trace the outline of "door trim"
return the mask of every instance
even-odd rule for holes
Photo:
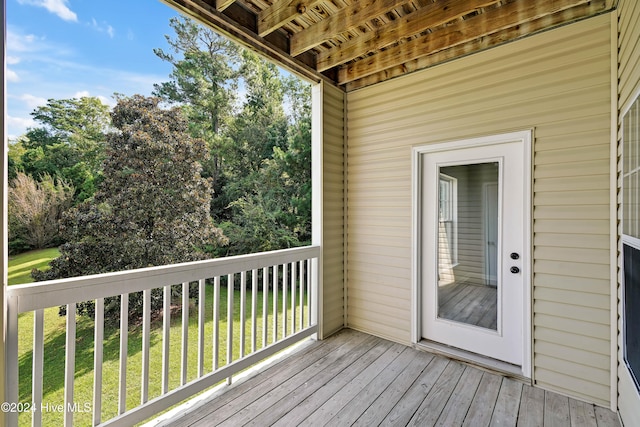
[[[422,221],[422,159],[425,154],[430,153],[482,146],[496,145],[511,142],[519,142],[523,144],[523,159],[522,172],[524,176],[523,194],[524,202],[524,243],[522,271],[524,282],[524,301],[522,309],[523,319],[522,344],[523,356],[523,363],[521,367],[521,375],[527,378],[531,378],[532,344],[532,286],[531,282],[533,261],[532,256],[532,149],[533,129],[485,136],[433,143],[412,147],[412,267],[411,342],[415,344],[419,343],[422,339],[421,323],[422,319],[422,297],[421,282],[422,272],[421,268],[423,228]]]

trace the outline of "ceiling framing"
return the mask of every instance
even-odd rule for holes
[[[403,74],[428,67],[532,34],[609,11],[615,7],[615,0],[262,0],[162,0],[222,33],[260,52],[305,77],[315,81],[326,80],[348,91],[375,84]]]

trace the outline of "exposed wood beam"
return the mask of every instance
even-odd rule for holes
[[[297,17],[305,13],[310,9],[323,0],[276,0],[271,6],[261,11],[258,15],[258,34],[263,37],[290,22]]]
[[[417,38],[380,52],[370,57],[341,68],[338,73],[338,84],[344,84],[408,62],[466,42],[470,42],[478,38],[488,36],[493,33],[573,7],[579,4],[588,3],[588,0],[558,0],[542,2],[533,2],[529,0],[518,0],[497,8],[489,10],[484,13],[437,30],[425,36]],[[603,11],[605,7],[605,1],[595,1],[600,5]]]
[[[292,35],[290,45],[290,52],[292,56],[296,56],[320,44],[325,41],[345,32],[353,29],[398,7],[408,2],[408,0],[356,0],[350,5],[340,10],[336,13],[321,21],[303,30]]]
[[[318,82],[328,79],[314,69],[313,57],[305,58],[304,63],[301,57],[293,58],[287,54],[288,40],[278,32],[273,33],[265,38],[259,37],[256,33],[255,15],[241,6],[237,3],[232,4],[223,12],[218,11],[209,1],[213,4],[213,0],[161,0],[164,2],[212,28],[216,31],[242,44],[263,55],[268,57],[297,74],[312,81]]]
[[[230,5],[234,3],[235,0],[216,0],[216,6],[217,10],[222,11],[229,7]]]
[[[429,4],[374,31],[367,32],[356,38],[345,42],[334,48],[319,53],[316,59],[318,72],[326,70],[392,44],[403,38],[409,37],[421,33],[427,29],[439,26],[468,14],[480,8],[485,7],[497,2],[499,0],[445,0]]]

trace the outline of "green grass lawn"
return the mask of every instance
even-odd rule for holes
[[[35,269],[46,270],[50,261],[54,258],[58,257],[60,254],[57,248],[50,248],[48,249],[36,250],[9,257],[8,280],[8,284],[11,285],[34,282],[30,274],[32,269],[37,268]]]
[[[43,402],[53,405],[62,404],[64,397],[65,329],[66,317],[59,316],[57,306],[45,310],[44,391]],[[94,321],[84,316],[76,316],[77,324],[76,340],[75,401],[82,407],[85,402],[92,403],[93,389],[93,367]],[[102,419],[106,420],[117,414],[119,375],[119,346],[120,332],[118,326],[105,326],[104,343]],[[141,383],[142,335],[140,322],[132,321],[129,327],[127,366],[127,408],[132,408],[140,404]],[[20,402],[31,402],[31,374],[33,331],[33,313],[23,313],[19,321],[19,350]],[[162,350],[162,319],[157,319],[152,325],[150,355],[149,399],[159,396],[161,392]],[[169,390],[180,385],[181,341],[182,326],[181,315],[178,311],[171,317]],[[213,285],[207,285],[205,302],[205,372],[211,372],[213,359]],[[190,311],[188,350],[188,381],[197,378],[198,329],[197,308],[192,300]],[[226,365],[227,291],[223,285],[220,292],[220,338],[219,361],[220,366]],[[240,310],[240,293],[237,289],[234,293],[234,359],[239,358]],[[10,260],[10,272],[28,268],[17,263],[24,260],[25,264],[44,259],[44,254],[28,253]],[[258,295],[257,347],[262,348],[262,291]],[[46,412],[43,416],[43,425],[62,425],[62,413]],[[246,353],[250,351],[251,322],[250,317],[250,290],[247,294]],[[74,417],[75,425],[87,425],[91,423],[91,413],[76,413]],[[31,413],[19,416],[20,425],[31,425]],[[268,346],[272,341],[272,315],[268,314]],[[272,312],[273,297],[269,295],[268,313]],[[282,291],[279,295],[279,307],[282,308]],[[305,319],[308,319],[308,311],[305,307]],[[49,251],[53,258],[57,251]],[[281,330],[282,319],[280,314],[279,325]]]

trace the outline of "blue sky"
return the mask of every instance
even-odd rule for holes
[[[137,93],[149,95],[153,88],[153,83],[167,81],[171,66],[157,58],[153,52],[153,47],[167,48],[164,34],[173,34],[168,24],[169,18],[179,14],[158,0],[7,0],[7,50],[8,134],[11,139],[23,134],[27,128],[37,124],[31,120],[30,113],[37,107],[45,104],[47,99],[63,99],[85,96],[97,96],[110,105],[114,104],[112,96],[114,92],[130,95]]]

